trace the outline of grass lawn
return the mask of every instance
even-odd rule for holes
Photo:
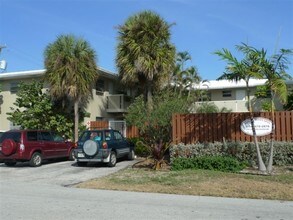
[[[91,180],[77,185],[76,187],[83,188],[114,190],[145,192],[191,195],[212,196],[224,197],[247,198],[261,199],[284,200],[293,201],[293,174],[292,167],[281,167],[275,168],[278,172],[270,176],[248,174],[232,173],[225,173],[216,171],[204,170],[195,170],[173,171],[168,170],[154,171],[148,168],[134,168],[130,167],[106,177]]]

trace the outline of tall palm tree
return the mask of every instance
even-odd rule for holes
[[[288,68],[289,61],[288,56],[293,55],[293,50],[281,49],[278,54],[273,55],[271,59],[267,59],[263,57],[260,68],[261,68],[261,73],[263,74],[263,78],[267,79],[266,84],[267,88],[269,88],[271,95],[271,115],[272,123],[275,124],[274,109],[275,109],[274,104],[275,97],[278,96],[280,101],[285,104],[287,101],[287,88],[285,80],[287,79],[291,79],[291,77],[286,71]],[[274,146],[274,141],[275,129],[271,133],[270,151],[269,158],[269,162],[266,170],[270,173],[272,172],[273,158]]]
[[[187,69],[187,75],[185,79],[185,86],[186,84],[185,88],[189,88],[188,93],[188,97],[190,96],[193,86],[196,82],[196,84],[200,83],[201,79],[201,78],[196,67],[194,66],[192,66]]]
[[[57,40],[47,46],[44,53],[46,70],[45,75],[45,79],[50,85],[50,94],[56,99],[66,99],[74,103],[74,123],[75,127],[74,136],[76,142],[78,138],[79,110],[79,104],[92,95],[92,89],[97,76],[96,55],[95,51],[90,46],[88,42],[81,38],[77,38],[72,35],[62,35],[57,37]]]
[[[176,94],[178,88],[179,90],[179,99],[182,95],[183,91],[189,88],[188,95],[189,98],[191,92],[193,83],[199,83],[201,79],[198,72],[197,68],[195,66],[191,66],[187,68],[185,66],[187,61],[191,60],[191,58],[190,54],[186,51],[183,52],[178,52],[176,58],[176,64],[175,69],[172,75],[171,82],[174,83],[174,90]]]
[[[250,93],[249,80],[252,78],[260,78],[263,76],[259,72],[259,64],[261,59],[260,54],[256,49],[245,44],[237,45],[236,48],[246,56],[239,62],[236,57],[233,56],[229,50],[225,49],[219,50],[214,53],[227,62],[226,71],[223,75],[218,78],[218,80],[222,79],[226,79],[234,81],[244,80],[246,84],[246,93],[251,122],[254,141],[256,147],[258,163],[258,169],[263,172],[267,171],[261,155],[259,146],[256,134],[254,123],[253,112],[250,97]]]
[[[184,74],[188,73],[187,72],[185,68],[185,63],[189,60],[191,60],[191,58],[190,54],[186,51],[182,52],[178,52],[177,54],[176,61],[176,67],[173,75],[173,79],[175,86],[175,93],[177,89],[177,86],[179,86],[180,96],[183,89],[183,84]]]
[[[147,103],[148,108],[151,108],[152,104],[152,96],[154,89],[167,81],[171,72],[173,71],[175,60],[175,47],[170,42],[170,29],[171,25],[166,22],[157,14],[151,11],[143,11],[128,18],[123,25],[118,26],[118,41],[116,63],[121,80],[123,84],[130,87],[135,85],[137,86],[141,86],[144,92],[144,96]]]

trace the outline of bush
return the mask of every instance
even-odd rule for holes
[[[239,161],[248,161],[250,166],[255,166],[257,163],[257,158],[256,151],[254,143],[248,142],[228,142],[225,144],[218,142],[213,143],[209,143],[205,144],[198,143],[194,144],[189,144],[185,145],[181,143],[177,145],[172,145],[170,149],[170,156],[171,162],[177,158],[189,158],[207,156],[226,156],[235,158]],[[289,142],[274,142],[274,165],[293,165],[293,143]],[[259,142],[261,153],[264,161],[267,162],[269,155],[269,143],[265,142]]]
[[[135,138],[129,138],[128,140],[134,144],[135,148],[134,147],[135,153],[136,155],[140,157],[146,157],[150,156],[150,152],[149,149],[144,143],[143,139],[138,137],[133,137]]]
[[[239,162],[237,159],[229,157],[213,156],[201,156],[203,157],[183,158],[176,158],[172,163],[172,170],[194,169],[200,169],[213,170],[225,172],[238,172],[244,168],[246,167],[246,163],[242,162]]]

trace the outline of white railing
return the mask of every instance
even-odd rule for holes
[[[224,108],[224,107],[229,110],[232,110],[232,112],[248,112],[247,103],[247,101],[239,100],[231,100],[227,101],[209,101],[209,103],[213,103],[220,109]],[[195,108],[199,106],[205,102],[195,102]]]

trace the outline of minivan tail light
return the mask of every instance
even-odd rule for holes
[[[107,149],[108,147],[107,142],[103,142],[102,147],[103,149]]]

